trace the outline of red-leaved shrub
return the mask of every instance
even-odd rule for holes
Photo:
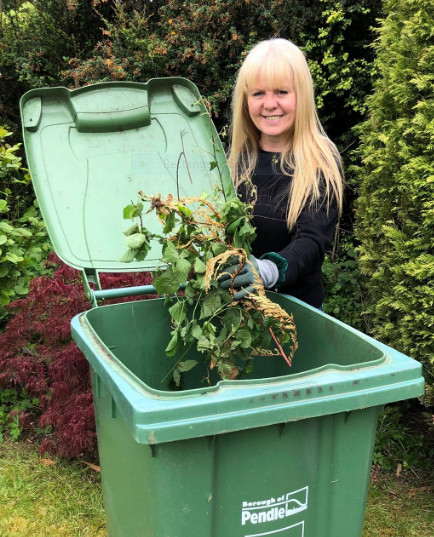
[[[47,428],[50,432],[44,436],[39,451],[66,457],[76,457],[83,454],[96,456],[96,437],[88,362],[71,338],[70,331],[70,322],[73,316],[90,308],[90,303],[85,295],[79,272],[61,262],[53,253],[46,262],[53,270],[52,274],[34,278],[31,282],[28,295],[22,299],[12,302],[9,306],[13,316],[0,336],[0,389],[10,387],[24,388],[29,397],[37,397],[39,401],[39,417],[26,414],[20,415],[22,423],[28,426]],[[102,288],[110,288],[151,284],[151,276],[147,273],[100,274]],[[139,297],[128,297],[117,301],[135,300]]]

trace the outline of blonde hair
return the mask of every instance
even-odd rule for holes
[[[296,96],[296,112],[294,126],[288,134],[287,144],[281,154],[281,170],[293,169],[293,180],[289,182],[290,192],[287,215],[287,223],[289,230],[293,227],[301,211],[306,204],[313,208],[318,204],[320,196],[320,180],[325,182],[327,206],[334,195],[340,211],[342,207],[343,189],[343,179],[341,159],[337,148],[324,132],[316,111],[312,78],[307,62],[301,50],[290,41],[278,38],[258,43],[246,57],[239,71],[233,95],[232,106],[231,148],[228,161],[236,187],[250,178],[256,166],[261,134],[250,117],[247,104],[247,91],[255,86],[259,74],[270,89],[283,89],[293,77]]]

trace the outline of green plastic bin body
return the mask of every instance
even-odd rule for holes
[[[203,382],[209,372],[198,366],[183,375],[183,391],[170,390],[170,371],[179,356],[169,359],[164,352],[170,332],[170,319],[161,299],[147,300],[97,307],[72,319],[72,335],[90,363],[108,532],[110,537],[361,537],[377,416],[384,404],[421,395],[424,391],[420,364],[291,297],[270,293],[274,300],[295,316],[299,345],[291,370],[274,349],[255,349],[253,372],[239,380]],[[31,89],[21,100],[24,145],[36,195],[56,252],[67,264],[82,270],[85,287],[95,306],[100,298],[150,291],[147,289],[102,290],[97,273],[152,270],[161,255],[157,246],[143,263],[122,264],[118,261],[125,250],[123,231],[130,225],[122,217],[122,208],[137,200],[138,189],[153,195],[198,196],[220,184],[222,195],[234,195],[222,146],[195,85],[182,78],[151,79],[148,83],[102,83],[72,91],[62,88]],[[146,215],[144,225],[153,231],[162,229],[155,217]],[[192,353],[187,357],[202,362],[202,356]]]
[[[184,375],[184,391],[171,392],[166,376],[177,357],[168,359],[164,353],[170,321],[161,300],[148,300],[102,307],[77,316],[72,323],[73,336],[91,364],[98,439],[109,537],[360,537],[362,533],[377,418],[385,403],[420,395],[423,391],[420,364],[288,296],[271,294],[275,301],[294,314],[300,345],[290,371],[282,358],[276,355],[255,357],[253,372],[243,380],[218,382],[212,387],[203,382],[206,372],[198,366]]]

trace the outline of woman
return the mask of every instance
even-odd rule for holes
[[[266,288],[292,295],[318,308],[322,306],[324,292],[321,277],[321,269],[326,249],[332,241],[342,203],[343,187],[341,160],[337,149],[325,133],[319,121],[315,107],[312,79],[305,57],[298,47],[285,39],[270,39],[255,46],[247,56],[239,72],[233,95],[232,141],[228,162],[240,197],[247,202],[254,202],[254,224],[258,235],[252,246],[253,260]],[[221,284],[222,288],[232,286],[240,289],[234,299],[241,299],[250,289],[254,278],[247,263],[232,283],[228,274]],[[252,183],[256,194],[252,199]]]

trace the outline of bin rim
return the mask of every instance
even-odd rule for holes
[[[134,375],[110,352],[86,324],[86,311],[73,318],[72,325],[74,339],[85,354],[97,378],[107,387],[116,406],[124,417],[130,434],[140,443],[155,444],[223,433],[257,427],[361,409],[419,396],[423,394],[424,382],[421,373],[422,365],[416,361],[292,297],[287,296],[288,300],[296,302],[313,311],[315,315],[324,316],[368,341],[383,353],[383,357],[365,367],[352,367],[344,369],[330,365],[301,373],[266,379],[249,379],[230,381],[221,381],[215,386],[201,390],[188,390],[171,394],[151,389]]]
[[[140,392],[146,393],[147,396],[160,400],[165,399],[170,400],[188,398],[197,396],[212,395],[232,388],[241,389],[245,387],[268,384],[274,384],[285,383],[289,380],[299,380],[313,377],[317,378],[329,372],[343,372],[364,370],[377,367],[381,364],[392,361],[387,351],[393,350],[346,324],[341,322],[325,313],[288,295],[283,295],[303,305],[322,316],[328,317],[349,331],[355,334],[361,339],[369,343],[375,342],[377,348],[381,349],[382,355],[370,361],[353,365],[343,365],[331,362],[304,372],[294,373],[289,372],[285,375],[264,378],[242,379],[222,379],[211,385],[205,385],[198,388],[176,391],[160,390],[149,385],[138,377],[108,348],[104,344],[100,337],[86,321],[87,314],[92,314],[92,309],[76,315],[71,322],[74,335],[82,332],[87,339],[95,344],[101,357],[106,358],[111,367],[115,368],[119,374],[126,379]],[[98,309],[116,308],[119,304],[100,305]],[[162,298],[145,299],[147,303],[154,301],[161,302]],[[266,294],[276,294],[271,291]]]

